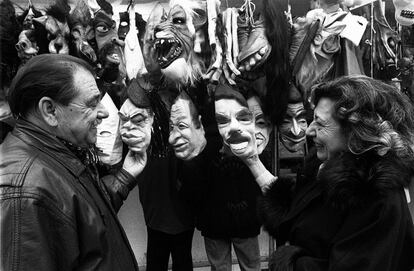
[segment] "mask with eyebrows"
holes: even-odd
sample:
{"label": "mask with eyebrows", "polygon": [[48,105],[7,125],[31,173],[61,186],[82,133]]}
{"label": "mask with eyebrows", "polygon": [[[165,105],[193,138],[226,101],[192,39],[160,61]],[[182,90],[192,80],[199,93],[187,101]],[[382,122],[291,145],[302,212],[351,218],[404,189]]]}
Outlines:
{"label": "mask with eyebrows", "polygon": [[151,109],[149,100],[145,93],[138,86],[137,82],[133,80],[127,89],[128,99],[124,102],[119,111],[119,115],[121,123],[120,126],[120,132],[122,140],[128,147],[132,151],[141,153],[147,151],[151,141],[152,126],[154,121],[154,115]]}
{"label": "mask with eyebrows", "polygon": [[215,114],[219,132],[223,140],[224,146],[224,152],[231,153],[239,157],[246,157],[256,152],[255,128],[254,117],[252,113],[249,109],[246,101],[241,94],[227,85],[220,85],[216,88],[215,95]]}
{"label": "mask with eyebrows", "polygon": [[250,110],[253,113],[255,121],[255,133],[256,143],[259,156],[266,147],[268,143],[270,138],[270,134],[272,131],[272,125],[268,118],[264,115],[259,97],[257,96],[251,96],[247,101]]}
{"label": "mask with eyebrows", "polygon": [[199,155],[203,150],[206,144],[204,129],[201,122],[201,119],[194,104],[186,93],[182,92],[173,104],[171,108],[169,142],[174,150],[176,157],[183,160],[189,160]]}
{"label": "mask with eyebrows", "polygon": [[69,22],[71,38],[71,53],[76,56],[83,59],[92,64],[97,61],[97,57],[94,50],[89,42],[94,39],[94,30],[92,24],[92,20],[88,5],[84,0],[79,0],[74,8],[70,11],[69,18]]}
{"label": "mask with eyebrows", "polygon": [[202,62],[198,57],[194,51],[194,44],[196,36],[196,31],[205,21],[205,11],[198,1],[182,0],[174,0],[170,1],[171,9],[167,15],[160,4],[152,11],[148,20],[146,35],[143,43],[154,42],[156,52],[155,54],[156,60],[160,66],[162,72],[169,81],[178,85],[194,84],[196,80],[200,78],[202,71]]}
{"label": "mask with eyebrows", "polygon": [[283,145],[291,152],[296,152],[302,149],[305,143],[306,137],[305,133],[308,125],[306,119],[306,112],[304,108],[303,102],[298,102],[294,103],[288,103],[287,110],[283,122],[280,126],[280,139]]}
{"label": "mask with eyebrows", "polygon": [[116,28],[116,24],[112,17],[113,14],[112,7],[107,1],[99,1],[101,8],[95,13],[95,17],[93,20],[93,25],[95,33],[95,38],[98,50],[98,60],[102,67],[102,69],[99,73],[99,77],[103,79],[106,82],[110,82],[117,81],[123,83],[126,77],[126,67],[124,53],[124,42],[119,39]]}

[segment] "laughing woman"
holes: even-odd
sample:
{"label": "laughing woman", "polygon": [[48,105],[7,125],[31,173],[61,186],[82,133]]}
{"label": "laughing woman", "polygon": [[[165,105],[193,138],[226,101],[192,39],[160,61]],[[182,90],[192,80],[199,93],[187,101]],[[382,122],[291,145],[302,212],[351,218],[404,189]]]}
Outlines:
{"label": "laughing woman", "polygon": [[259,212],[267,231],[276,238],[278,249],[270,256],[269,270],[412,270],[414,266],[414,228],[407,204],[408,199],[404,189],[408,184],[414,171],[413,151],[414,113],[413,108],[406,97],[397,90],[382,82],[363,76],[350,76],[317,85],[313,90],[312,101],[315,106],[313,122],[309,126],[305,134],[313,140],[316,150],[316,156],[305,167],[304,174],[299,175],[296,182],[274,177],[263,168],[255,153],[241,157],[251,170],[264,193],[259,206]]}

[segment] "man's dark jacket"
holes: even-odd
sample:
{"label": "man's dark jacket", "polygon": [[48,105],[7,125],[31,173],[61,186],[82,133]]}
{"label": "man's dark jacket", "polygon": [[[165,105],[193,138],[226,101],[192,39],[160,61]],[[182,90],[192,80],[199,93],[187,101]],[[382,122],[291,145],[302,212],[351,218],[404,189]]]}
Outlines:
{"label": "man's dark jacket", "polygon": [[58,139],[25,120],[18,120],[15,128],[7,137],[0,147],[0,196],[1,218],[1,270],[134,270],[138,270],[135,257],[116,213],[134,185],[134,178],[125,171],[99,179],[89,167],[85,167],[77,157]]}

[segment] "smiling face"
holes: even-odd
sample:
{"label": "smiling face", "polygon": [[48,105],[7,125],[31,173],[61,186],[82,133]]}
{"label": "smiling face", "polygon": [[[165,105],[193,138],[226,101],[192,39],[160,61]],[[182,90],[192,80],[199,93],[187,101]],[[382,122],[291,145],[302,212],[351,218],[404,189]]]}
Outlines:
{"label": "smiling face", "polygon": [[[187,99],[178,98],[171,108],[169,142],[173,147],[176,157],[183,160],[189,160],[197,156],[204,148],[206,144],[206,140],[204,136],[204,130],[198,115],[194,112],[192,115],[190,107],[195,105],[190,105],[191,101]],[[199,119],[192,119],[197,118]]]}
{"label": "smiling face", "polygon": [[243,106],[235,100],[231,99],[222,99],[215,101],[215,114],[219,132],[223,139],[224,145],[230,149],[232,153],[238,156],[242,156],[247,153],[251,153],[254,147],[252,143],[255,141],[255,128],[254,117],[251,111],[247,107]]}
{"label": "smiling face", "polygon": [[259,155],[261,154],[267,145],[269,141],[271,130],[272,132],[272,126],[270,122],[265,116],[262,109],[257,96],[251,96],[247,101],[250,111],[252,111],[254,116],[255,122],[255,133],[256,143]]}
{"label": "smiling face", "polygon": [[301,150],[305,142],[306,136],[307,123],[306,118],[306,113],[302,102],[297,103],[289,103],[287,109],[286,114],[282,124],[280,126],[280,138],[282,143],[288,151],[295,152]]}
{"label": "smiling face", "polygon": [[312,138],[315,144],[317,151],[317,156],[319,160],[324,161],[328,160],[335,154],[341,151],[346,150],[346,139],[344,134],[339,123],[333,116],[334,110],[334,106],[335,102],[328,98],[321,98],[318,103],[314,111],[314,119],[306,131],[306,135]]}
{"label": "smiling face", "polygon": [[151,139],[151,130],[154,119],[153,115],[148,108],[140,108],[136,106],[132,103],[130,99],[127,99],[124,103],[119,111],[119,116],[121,121],[120,130],[121,137],[123,142],[127,144],[130,150],[141,153],[146,151],[150,143]]}
{"label": "smiling face", "polygon": [[77,96],[66,106],[63,105],[57,106],[56,111],[58,123],[57,132],[58,136],[72,143],[77,146],[84,147],[95,143],[97,136],[97,125],[102,122],[102,119],[108,117],[108,113],[104,106],[101,103],[101,94],[96,84],[96,82],[92,74],[88,71],[82,68],[78,69],[80,70],[75,71],[74,76],[75,87],[78,92]]}

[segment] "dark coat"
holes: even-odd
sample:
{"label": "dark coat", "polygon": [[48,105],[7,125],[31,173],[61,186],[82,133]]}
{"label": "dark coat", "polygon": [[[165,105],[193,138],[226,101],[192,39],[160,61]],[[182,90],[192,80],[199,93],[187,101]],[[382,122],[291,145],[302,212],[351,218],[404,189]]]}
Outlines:
{"label": "dark coat", "polygon": [[257,215],[257,199],[261,193],[261,191],[249,169],[241,160],[236,157],[232,156],[213,155],[204,150],[199,156],[190,161],[184,161],[179,169],[179,179],[183,183],[182,190],[183,196],[189,201],[195,215],[196,225],[203,236],[211,238],[247,238],[257,236],[260,232],[261,225]]}
{"label": "dark coat", "polygon": [[15,128],[6,138],[0,148],[1,159],[0,164],[1,249],[1,270],[40,270],[44,271],[55,270],[138,270],[138,265],[125,233],[117,217],[116,213],[136,182],[132,176],[125,171],[99,179],[90,168],[85,167],[77,157],[56,138],[28,122],[19,119]]}
{"label": "dark coat", "polygon": [[266,229],[276,240],[279,249],[271,256],[270,265],[276,270],[411,270],[414,266],[414,226],[407,205],[407,201],[403,188],[410,180],[410,165],[399,160],[391,154],[381,157],[369,154],[357,157],[348,153],[344,153],[326,163],[315,179],[319,165],[315,164],[307,168],[304,175],[299,177],[295,187],[290,180],[279,179],[269,189],[259,203],[259,212]]}

